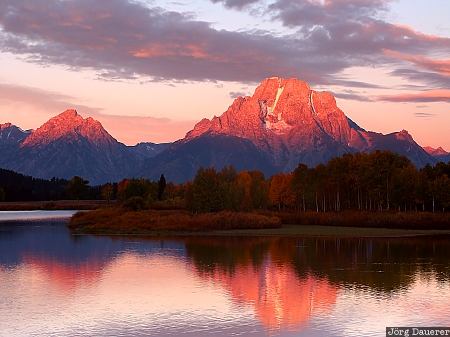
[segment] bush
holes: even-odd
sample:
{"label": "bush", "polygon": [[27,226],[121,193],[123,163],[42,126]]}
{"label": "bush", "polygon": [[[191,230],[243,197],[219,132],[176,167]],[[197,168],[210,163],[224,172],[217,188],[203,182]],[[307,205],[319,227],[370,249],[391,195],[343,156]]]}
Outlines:
{"label": "bush", "polygon": [[137,197],[132,197],[123,202],[122,207],[128,210],[137,211],[143,210],[146,209],[146,203],[144,199],[144,198],[136,196]]}

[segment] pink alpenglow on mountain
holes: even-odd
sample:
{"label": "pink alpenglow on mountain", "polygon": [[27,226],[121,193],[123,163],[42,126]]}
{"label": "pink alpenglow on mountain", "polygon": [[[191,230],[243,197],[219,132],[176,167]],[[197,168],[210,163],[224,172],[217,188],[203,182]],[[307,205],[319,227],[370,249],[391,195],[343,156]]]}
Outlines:
{"label": "pink alpenglow on mountain", "polygon": [[441,147],[435,148],[428,146],[424,147],[424,149],[427,153],[433,156],[445,156],[450,154],[450,153],[446,151]]}
{"label": "pink alpenglow on mountain", "polygon": [[60,139],[75,140],[80,136],[93,144],[101,145],[110,144],[116,141],[102,126],[101,123],[95,120],[90,117],[85,119],[77,113],[77,111],[73,109],[69,109],[59,115],[51,119],[36,130],[32,132],[30,136],[21,145],[25,147],[40,146],[44,146]]}
{"label": "pink alpenglow on mountain", "polygon": [[350,152],[380,150],[391,150],[409,156],[412,161],[420,166],[429,162],[429,156],[413,139],[406,130],[388,135],[365,131],[349,119],[337,105],[334,97],[331,93],[312,90],[308,84],[295,78],[287,79],[273,77],[264,80],[257,88],[252,97],[238,97],[224,114],[209,120],[202,120],[186,135],[185,142],[204,135],[228,135],[248,139],[259,149],[270,154],[274,160],[274,164],[282,170],[291,170],[301,162],[310,165],[315,165],[326,161],[333,157]]}
{"label": "pink alpenglow on mountain", "polygon": [[385,135],[365,130],[349,119],[337,105],[332,93],[312,90],[308,84],[295,78],[287,79],[274,77],[263,80],[251,97],[238,97],[221,116],[202,120],[182,139],[171,144],[141,143],[135,146],[126,146],[115,139],[94,119],[81,117],[76,110],[70,109],[53,118],[34,131],[24,131],[11,124],[3,124],[0,128],[0,166],[40,178],[70,178],[77,175],[96,183],[115,181],[128,177],[145,177],[156,179],[163,173],[169,180],[180,182],[192,179],[199,167],[215,167],[219,169],[232,164],[237,170],[259,170],[268,176],[281,171],[292,171],[301,163],[311,166],[326,162],[332,158],[348,153],[387,150],[406,156],[418,167],[441,160],[446,162],[449,156],[444,154],[442,149],[427,152],[415,142],[412,136],[405,130]]}

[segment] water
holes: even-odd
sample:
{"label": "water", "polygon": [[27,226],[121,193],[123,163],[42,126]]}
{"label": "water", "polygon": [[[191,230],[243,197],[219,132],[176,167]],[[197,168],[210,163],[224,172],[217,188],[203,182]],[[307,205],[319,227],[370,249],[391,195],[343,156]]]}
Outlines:
{"label": "water", "polygon": [[9,221],[33,221],[40,220],[67,219],[73,216],[77,211],[73,210],[55,211],[43,211],[40,210],[36,211],[0,211],[0,222]]}
{"label": "water", "polygon": [[450,243],[449,238],[353,239],[277,238],[187,238],[161,239],[71,236],[64,223],[42,221],[19,226],[11,223],[0,225],[0,336],[257,336],[384,336],[385,326],[450,326]]}

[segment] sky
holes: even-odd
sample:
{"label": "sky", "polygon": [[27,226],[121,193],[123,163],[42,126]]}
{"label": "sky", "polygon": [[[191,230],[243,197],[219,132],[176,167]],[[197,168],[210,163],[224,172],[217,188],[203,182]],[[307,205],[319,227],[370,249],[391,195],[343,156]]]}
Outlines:
{"label": "sky", "polygon": [[450,2],[446,0],[116,0],[101,1],[81,0],[1,0],[0,5],[0,123],[11,122],[25,129],[35,129],[50,118],[69,108],[76,108],[81,115],[99,120],[114,137],[130,146],[142,141],[165,142],[181,139],[199,120],[222,114],[238,95],[251,95],[259,82],[268,76],[296,77],[309,83],[314,89],[330,91],[336,96],[338,105],[347,115],[365,129],[385,133],[408,130],[420,145],[450,149]]}

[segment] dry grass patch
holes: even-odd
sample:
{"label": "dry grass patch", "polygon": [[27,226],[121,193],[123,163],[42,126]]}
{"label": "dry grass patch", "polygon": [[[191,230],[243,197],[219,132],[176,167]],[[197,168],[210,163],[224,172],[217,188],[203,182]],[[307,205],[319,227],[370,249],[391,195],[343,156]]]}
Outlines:
{"label": "dry grass patch", "polygon": [[240,229],[254,229],[277,228],[281,227],[281,220],[277,217],[253,213],[227,212],[192,214],[187,211],[166,211],[162,210],[158,211],[153,210],[135,211],[126,210],[121,208],[110,208],[108,209],[101,209],[90,212],[76,214],[71,220],[69,226],[73,232],[78,233],[107,234],[150,234],[159,231],[206,231]]}

